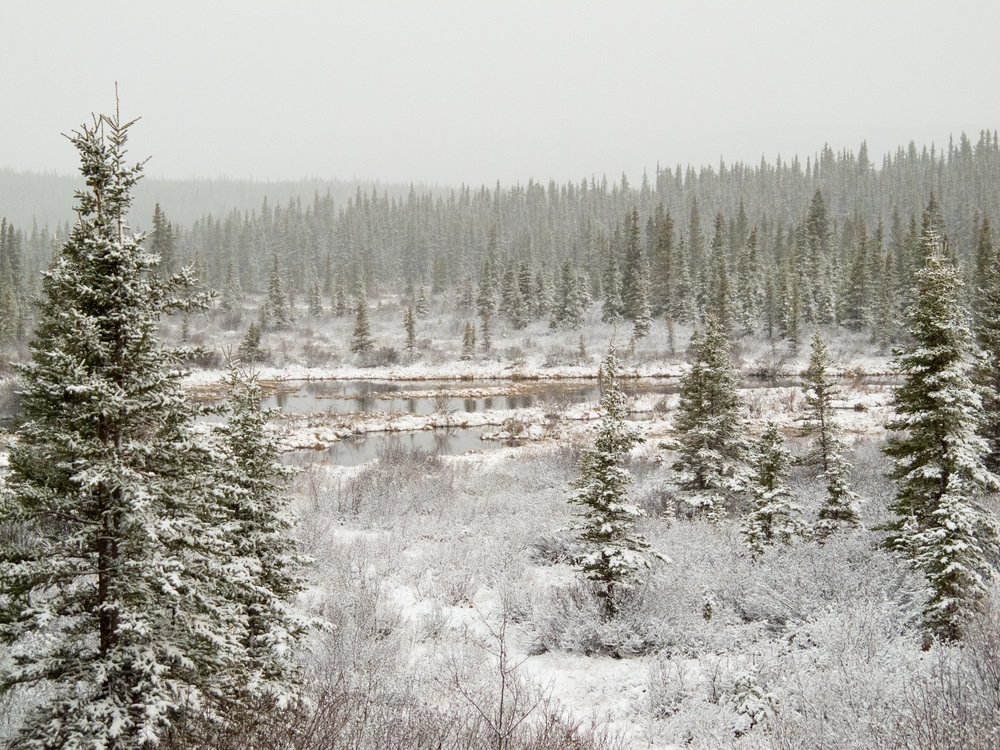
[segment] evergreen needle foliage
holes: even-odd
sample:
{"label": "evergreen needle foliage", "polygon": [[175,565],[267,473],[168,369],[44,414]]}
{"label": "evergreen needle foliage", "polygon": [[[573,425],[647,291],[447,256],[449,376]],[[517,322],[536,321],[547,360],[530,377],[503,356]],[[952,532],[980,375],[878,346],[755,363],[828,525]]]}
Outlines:
{"label": "evergreen needle foliage", "polygon": [[217,492],[223,493],[226,516],[224,534],[232,542],[230,567],[242,573],[228,595],[242,611],[244,626],[242,637],[245,655],[241,668],[230,675],[230,695],[272,699],[282,707],[297,696],[291,679],[299,672],[292,655],[296,642],[316,623],[297,616],[290,608],[289,601],[303,589],[302,569],[308,560],[300,555],[290,535],[295,523],[283,493],[284,483],[294,471],[280,463],[277,442],[267,428],[268,413],[259,407],[264,394],[252,369],[230,369],[228,401],[229,420],[218,428],[219,452],[214,464]]}
{"label": "evergreen needle foliage", "polygon": [[975,380],[981,391],[984,418],[982,433],[988,442],[989,452],[986,459],[988,468],[995,472],[1000,470],[1000,262],[996,249],[993,245],[988,221],[981,230],[980,247],[978,255],[980,285],[978,291],[976,323],[976,338],[982,354],[975,367]]}
{"label": "evergreen needle foliage", "polygon": [[851,466],[843,456],[845,448],[834,414],[833,401],[840,393],[829,371],[831,361],[825,344],[818,330],[813,335],[809,366],[804,374],[803,385],[807,415],[803,430],[804,434],[813,436],[809,451],[800,461],[804,464],[817,467],[820,471],[819,480],[826,482],[827,494],[814,530],[821,540],[842,526],[857,527],[859,523],[857,494],[849,488]]}
{"label": "evergreen needle foliage", "polygon": [[888,547],[904,555],[923,573],[932,592],[923,610],[924,625],[930,633],[947,641],[961,638],[964,617],[984,592],[984,579],[990,568],[983,546],[993,538],[992,526],[975,500],[983,491],[997,488],[998,480],[984,465],[989,446],[978,433],[982,419],[982,402],[969,376],[972,363],[972,349],[966,312],[961,302],[961,282],[958,270],[938,242],[934,242],[917,277],[917,285],[910,313],[912,345],[897,351],[897,366],[905,381],[896,391],[896,418],[886,426],[895,433],[884,450],[896,462],[890,476],[897,481],[897,494],[891,507],[897,517],[889,526]]}
{"label": "evergreen needle foliage", "polygon": [[[153,273],[156,261],[125,221],[141,166],[125,162],[128,127],[117,115],[96,117],[69,138],[79,151],[86,188],[78,192],[78,222],[43,279],[39,323],[29,363],[21,367],[26,384],[20,425],[0,510],[9,531],[0,541],[0,638],[6,649],[0,676],[0,692],[19,690],[33,708],[7,745],[12,748],[98,748],[114,750],[152,746],[181,724],[196,724],[238,699],[237,691],[252,690],[274,696],[286,681],[287,648],[298,631],[279,602],[296,591],[296,579],[283,568],[288,551],[276,538],[284,529],[278,508],[264,507],[273,490],[264,478],[274,466],[272,452],[260,443],[256,418],[239,410],[231,429],[240,447],[232,451],[199,437],[194,428],[195,411],[180,392],[178,355],[161,347],[155,335],[161,313],[203,302],[178,299],[191,280],[187,273],[168,278]],[[220,482],[220,466],[229,468]]]}
{"label": "evergreen needle foliage", "polygon": [[748,446],[746,442],[742,401],[737,392],[737,375],[731,361],[729,342],[724,327],[714,318],[710,318],[703,332],[696,332],[691,344],[693,363],[681,382],[679,407],[674,426],[679,433],[679,456],[673,467],[678,473],[677,482],[688,504],[714,519],[723,517],[735,495],[746,488]]}
{"label": "evergreen needle foliage", "polygon": [[785,482],[790,457],[776,423],[771,422],[761,436],[756,448],[757,457],[756,470],[750,492],[750,510],[740,527],[746,546],[754,556],[763,554],[766,547],[777,542],[788,544],[803,530],[798,518],[801,509],[790,501],[791,493]]}
{"label": "evergreen needle foliage", "polygon": [[352,336],[350,348],[353,353],[362,354],[371,350],[374,346],[374,340],[371,335],[368,314],[368,304],[364,295],[359,295],[356,301],[354,330]]}
{"label": "evergreen needle foliage", "polygon": [[631,449],[643,439],[625,419],[625,397],[616,381],[619,365],[612,347],[601,365],[600,376],[603,391],[601,406],[604,412],[593,446],[585,451],[580,462],[580,478],[573,484],[576,492],[571,501],[582,506],[582,520],[578,527],[579,537],[590,548],[580,561],[583,572],[595,585],[609,619],[616,615],[616,594],[640,581],[637,574],[650,566],[649,543],[634,531],[635,520],[645,513],[628,499],[629,473],[623,465]]}

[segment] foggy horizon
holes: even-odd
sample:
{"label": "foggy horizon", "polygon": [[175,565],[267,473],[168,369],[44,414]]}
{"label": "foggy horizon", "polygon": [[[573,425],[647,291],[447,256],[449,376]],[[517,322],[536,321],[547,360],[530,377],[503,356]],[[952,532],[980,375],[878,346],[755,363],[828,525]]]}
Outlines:
{"label": "foggy horizon", "polygon": [[0,144],[0,167],[19,172],[71,174],[77,170],[73,146],[63,137],[94,113],[114,111],[117,80],[123,118],[142,118],[131,134],[130,155],[149,158],[146,175],[169,180],[223,179],[277,182],[312,179],[437,186],[516,184],[628,178],[632,185],[661,168],[711,166],[811,159],[827,143],[834,152],[856,151],[865,140],[874,165],[901,146],[947,148],[948,138],[1000,128],[1000,102],[991,96],[993,30],[1000,22],[1000,7],[984,3],[885,3],[873,8],[854,1],[829,9],[774,2],[757,4],[629,2],[613,8],[590,2],[476,4],[440,2],[417,6],[399,2],[268,5],[257,2],[139,6],[108,0],[78,6],[14,1],[7,10],[9,33],[0,53],[7,74],[7,137]]}

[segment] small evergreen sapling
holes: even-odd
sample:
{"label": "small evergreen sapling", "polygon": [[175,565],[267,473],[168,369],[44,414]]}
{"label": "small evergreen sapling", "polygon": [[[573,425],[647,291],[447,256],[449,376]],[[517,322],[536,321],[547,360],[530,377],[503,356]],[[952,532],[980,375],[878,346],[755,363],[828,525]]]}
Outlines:
{"label": "small evergreen sapling", "polygon": [[756,469],[750,489],[750,510],[740,527],[746,546],[754,556],[762,555],[767,547],[777,542],[789,544],[795,536],[801,533],[802,527],[798,519],[800,508],[791,502],[791,494],[785,482],[790,457],[776,423],[771,422],[761,436],[756,447]]}
{"label": "small evergreen sapling", "polygon": [[475,328],[471,321],[466,321],[463,336],[462,353],[461,357],[464,361],[471,359],[475,356],[476,338]]}
{"label": "small evergreen sapling", "polygon": [[416,323],[414,309],[408,306],[404,312],[404,329],[406,337],[406,343],[405,348],[411,360],[413,358],[416,346]]}
{"label": "small evergreen sapling", "polygon": [[363,295],[359,295],[356,302],[355,311],[355,323],[350,346],[350,350],[356,354],[360,354],[370,351],[374,346],[374,340],[371,335],[368,314],[368,306],[367,301]]}
{"label": "small evergreen sapling", "polygon": [[625,397],[617,383],[618,361],[612,347],[601,365],[600,377],[603,393],[601,400],[603,415],[592,447],[585,451],[580,462],[580,477],[574,484],[575,494],[570,501],[582,507],[581,521],[577,527],[580,539],[590,550],[583,556],[580,565],[587,579],[593,582],[609,619],[616,615],[616,595],[639,582],[639,574],[650,566],[651,553],[648,542],[633,531],[636,520],[645,512],[628,500],[629,473],[623,465],[631,449],[642,441],[642,436],[626,421]]}
{"label": "small evergreen sapling", "polygon": [[843,456],[845,448],[834,414],[833,401],[840,394],[836,384],[829,374],[830,360],[828,352],[820,333],[816,331],[812,339],[810,361],[803,380],[807,417],[803,429],[803,434],[813,436],[808,452],[799,462],[820,468],[819,480],[826,482],[827,493],[814,529],[817,536],[822,540],[842,526],[855,527],[859,525],[858,496],[849,486],[851,466]]}

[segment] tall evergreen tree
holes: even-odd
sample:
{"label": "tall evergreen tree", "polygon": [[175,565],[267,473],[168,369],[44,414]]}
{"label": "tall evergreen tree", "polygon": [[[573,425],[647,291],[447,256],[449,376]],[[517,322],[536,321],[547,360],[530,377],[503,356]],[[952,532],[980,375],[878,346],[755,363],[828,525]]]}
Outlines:
{"label": "tall evergreen tree", "polygon": [[300,554],[291,535],[295,520],[284,494],[285,484],[294,471],[280,463],[278,445],[267,425],[268,413],[259,406],[265,394],[253,369],[231,368],[229,376],[228,420],[217,428],[221,451],[214,467],[217,488],[223,488],[227,515],[224,531],[232,543],[231,562],[248,575],[229,594],[239,609],[245,624],[241,639],[244,656],[241,670],[228,676],[228,694],[248,699],[252,706],[262,699],[281,708],[298,698],[297,680],[300,669],[294,657],[296,645],[316,622],[295,614],[289,602],[305,588],[302,571],[308,560]]}
{"label": "tall evergreen tree", "polygon": [[739,324],[743,335],[751,335],[757,327],[765,302],[764,270],[759,250],[758,230],[755,226],[750,232],[745,243],[741,245],[737,269],[739,282],[739,287],[737,291]]}
{"label": "tall evergreen tree", "polygon": [[714,318],[728,334],[731,330],[733,315],[733,296],[731,288],[728,262],[725,220],[722,214],[718,213],[715,218],[715,229],[711,244],[710,267],[706,268],[705,293],[705,311]]}
{"label": "tall evergreen tree", "polygon": [[[988,449],[986,460],[988,468],[995,473],[1000,471],[1000,265],[995,248],[981,247],[978,257],[983,257],[980,286],[977,291],[977,311],[975,325],[976,338],[980,353],[974,371],[974,379],[981,393],[983,422],[981,433],[987,441]],[[980,237],[989,235],[989,224],[985,221]]]}
{"label": "tall evergreen tree", "polygon": [[762,555],[767,547],[777,542],[789,544],[795,536],[801,534],[802,526],[798,518],[801,509],[791,501],[791,493],[785,482],[788,466],[791,458],[776,424],[770,422],[755,447],[756,467],[750,485],[750,508],[741,525],[741,530],[746,546],[754,556]]}
{"label": "tall evergreen tree", "polygon": [[0,636],[8,657],[0,668],[0,692],[24,684],[37,700],[25,722],[7,745],[12,748],[99,748],[115,750],[152,746],[180,719],[197,720],[249,674],[246,646],[249,631],[235,593],[252,582],[224,529],[231,518],[215,497],[208,451],[194,431],[194,411],[181,392],[177,356],[160,346],[155,335],[160,315],[171,309],[183,279],[166,280],[152,273],[154,261],[125,221],[141,166],[126,162],[127,123],[114,116],[99,116],[72,134],[86,187],[78,192],[78,221],[44,278],[39,327],[31,346],[31,362],[22,368],[26,383],[17,443],[10,453],[10,471],[0,514],[17,533],[0,540]]}
{"label": "tall evergreen tree", "polygon": [[236,269],[235,261],[231,256],[228,261],[225,280],[220,300],[220,307],[224,312],[237,319],[241,312],[244,300],[244,296],[238,272]]}
{"label": "tall evergreen tree", "polygon": [[599,375],[602,388],[601,404],[603,415],[592,447],[584,451],[580,464],[580,477],[574,484],[575,493],[571,501],[582,506],[579,538],[589,547],[580,565],[587,578],[594,583],[609,618],[616,615],[616,595],[623,589],[637,582],[637,575],[650,564],[649,545],[643,537],[634,532],[634,523],[644,512],[628,500],[629,473],[623,465],[631,449],[643,440],[635,429],[627,423],[625,397],[617,383],[619,364],[612,347],[602,363]]}
{"label": "tall evergreen tree", "polygon": [[7,342],[22,339],[26,333],[29,316],[29,297],[26,286],[22,234],[13,227],[5,218],[0,223],[0,342]]}
{"label": "tall evergreen tree", "polygon": [[149,251],[153,254],[158,256],[159,260],[157,267],[159,273],[170,277],[177,269],[176,242],[173,227],[162,210],[160,204],[156,202],[152,219],[152,229],[149,241]]}
{"label": "tall evergreen tree", "polygon": [[586,309],[586,302],[583,289],[583,281],[575,271],[570,260],[566,259],[563,264],[550,319],[550,327],[566,327],[576,330],[582,325]]}
{"label": "tall evergreen tree", "polygon": [[321,286],[318,278],[313,274],[309,281],[307,293],[307,302],[309,315],[312,317],[320,317],[323,313],[323,308],[321,292]]}
{"label": "tall evergreen tree", "polygon": [[470,321],[466,321],[464,331],[461,359],[468,360],[473,358],[475,354],[476,340],[475,327]]}
{"label": "tall evergreen tree", "polygon": [[627,218],[625,235],[626,241],[623,273],[622,278],[622,301],[625,316],[634,323],[637,337],[647,335],[651,324],[649,282],[649,271],[641,240],[638,210],[634,208]]}
{"label": "tall evergreen tree", "polygon": [[602,309],[602,321],[609,323],[615,323],[623,318],[625,309],[621,294],[621,276],[614,244],[612,243],[608,249],[606,266],[604,275],[603,292],[604,297]]}
{"label": "tall evergreen tree", "polygon": [[422,319],[427,318],[430,313],[430,304],[428,298],[426,287],[420,286],[414,308],[414,312],[416,316]]}
{"label": "tall evergreen tree", "polygon": [[933,246],[916,278],[915,297],[909,313],[911,345],[897,352],[896,365],[905,382],[896,390],[895,404],[896,418],[886,426],[897,434],[891,438],[884,451],[896,462],[890,476],[897,481],[897,492],[891,507],[897,518],[888,525],[887,546],[909,559],[925,578],[932,592],[923,609],[923,624],[931,634],[950,641],[962,637],[964,618],[984,590],[983,577],[990,568],[983,545],[992,540],[992,528],[975,499],[983,491],[1000,487],[998,480],[984,465],[989,446],[978,433],[982,417],[982,402],[969,376],[972,350],[965,307],[961,304],[961,283],[959,272],[940,244]]}
{"label": "tall evergreen tree", "polygon": [[275,251],[272,255],[272,269],[270,274],[266,301],[262,309],[262,319],[265,324],[271,323],[279,328],[286,328],[291,322],[291,311],[289,301],[285,292],[285,286],[283,282],[278,254]]}
{"label": "tall evergreen tree", "polygon": [[677,481],[686,502],[698,511],[707,513],[710,518],[717,519],[725,515],[739,493],[746,489],[748,448],[745,435],[742,400],[737,393],[738,381],[731,359],[728,337],[720,322],[711,317],[704,330],[695,333],[691,345],[693,359],[690,370],[682,377],[678,412],[674,425],[679,435],[679,456],[673,467],[678,474]]}
{"label": "tall evergreen tree", "polygon": [[416,346],[416,316],[412,307],[407,307],[405,311],[403,320],[406,339],[406,343],[405,347],[411,359],[414,354]]}

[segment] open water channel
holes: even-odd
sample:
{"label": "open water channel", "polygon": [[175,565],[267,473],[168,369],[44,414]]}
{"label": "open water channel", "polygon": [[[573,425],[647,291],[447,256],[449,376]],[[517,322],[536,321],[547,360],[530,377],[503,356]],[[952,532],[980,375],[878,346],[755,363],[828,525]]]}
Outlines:
{"label": "open water channel", "polygon": [[[310,381],[285,381],[262,405],[288,415],[321,413],[333,416],[356,414],[402,414],[425,415],[448,412],[475,413],[537,407],[556,410],[575,404],[595,402],[600,398],[600,387],[592,380],[569,381],[565,380],[506,383],[495,381],[402,381],[314,380]],[[486,431],[496,431],[496,427],[457,427],[399,432],[373,432],[340,441],[325,450],[327,460],[343,465],[358,465],[374,458],[387,449],[417,450],[439,455],[455,455],[499,448],[506,443],[481,438]],[[666,395],[677,391],[677,380],[622,380],[621,384],[625,392],[632,396],[643,394]]]}

